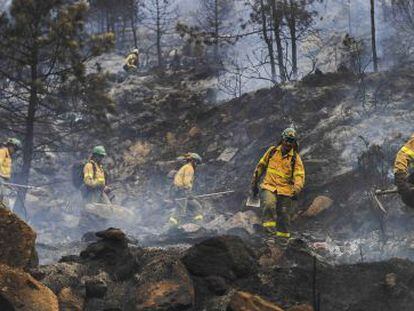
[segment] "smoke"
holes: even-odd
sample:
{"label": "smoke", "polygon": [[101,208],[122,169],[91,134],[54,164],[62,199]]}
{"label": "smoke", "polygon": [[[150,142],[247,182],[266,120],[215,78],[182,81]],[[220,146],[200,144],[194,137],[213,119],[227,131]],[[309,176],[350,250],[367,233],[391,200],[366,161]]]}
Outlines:
{"label": "smoke", "polygon": [[12,2],[12,0],[0,0],[0,11],[1,13],[6,12],[8,13]]}

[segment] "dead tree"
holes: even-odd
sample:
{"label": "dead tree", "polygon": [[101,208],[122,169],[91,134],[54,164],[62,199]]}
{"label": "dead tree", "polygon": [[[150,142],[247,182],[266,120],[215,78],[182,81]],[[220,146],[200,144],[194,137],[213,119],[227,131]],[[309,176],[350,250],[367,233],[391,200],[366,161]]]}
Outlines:
{"label": "dead tree", "polygon": [[145,0],[144,2],[143,13],[145,17],[144,20],[144,26],[152,32],[154,36],[154,45],[156,49],[157,67],[160,68],[164,68],[164,62],[163,51],[165,44],[165,37],[173,31],[174,27],[174,22],[176,19],[175,7],[174,0]]}
{"label": "dead tree", "polygon": [[371,10],[370,9],[371,17],[371,37],[372,47],[373,63],[373,67],[375,72],[379,71],[378,70],[378,62],[376,44],[376,35],[375,16],[375,5],[374,0],[370,0]]}

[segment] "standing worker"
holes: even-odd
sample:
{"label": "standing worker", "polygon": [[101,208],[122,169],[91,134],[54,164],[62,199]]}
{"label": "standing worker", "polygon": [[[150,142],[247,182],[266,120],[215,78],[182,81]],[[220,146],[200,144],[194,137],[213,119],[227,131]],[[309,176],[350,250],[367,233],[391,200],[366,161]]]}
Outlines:
{"label": "standing worker", "polygon": [[398,188],[398,190],[404,203],[414,208],[414,189],[413,191],[414,183],[414,173],[409,174],[409,170],[410,166],[414,163],[414,136],[413,134],[406,144],[401,148],[397,154],[394,165],[394,169],[395,183]]}
{"label": "standing worker", "polygon": [[[107,185],[106,174],[103,167],[102,162],[107,154],[105,148],[102,146],[97,146],[93,148],[92,155],[83,168],[83,184],[81,187],[82,195],[85,206],[88,204],[98,203],[105,204],[111,204],[110,200],[108,196],[110,189]],[[87,212],[85,207],[81,213],[81,217],[79,225],[84,232],[91,229],[101,229],[97,226],[104,228],[106,221],[98,215]]]}
{"label": "standing worker", "polygon": [[124,70],[128,72],[137,70],[139,65],[139,50],[136,48],[129,53],[125,60]]}
{"label": "standing worker", "polygon": [[175,199],[180,198],[185,198],[184,200],[175,202],[179,205],[176,208],[175,215],[170,217],[170,223],[174,225],[178,225],[182,219],[184,220],[190,220],[192,215],[192,220],[197,221],[203,221],[202,209],[202,205],[193,197],[192,192],[197,164],[202,162],[201,157],[195,153],[188,153],[184,155],[186,164],[181,167],[175,175],[171,189],[171,194]]}
{"label": "standing worker", "polygon": [[260,186],[261,190],[261,206],[263,214],[262,219],[262,225],[266,231],[274,235],[285,243],[290,237],[290,218],[292,211],[292,198],[300,193],[304,185],[305,175],[304,167],[300,156],[298,152],[297,135],[295,129],[289,127],[283,131],[281,141],[277,146],[273,146],[269,148],[260,160],[256,167],[252,181],[252,191],[253,197],[257,197],[259,193],[259,188],[258,184],[262,176],[264,176]]}
{"label": "standing worker", "polygon": [[16,152],[22,148],[22,144],[20,140],[16,138],[9,138],[4,145],[0,149],[0,208],[8,208],[8,201],[6,197],[7,193],[7,189],[3,183],[6,182],[10,182],[11,177],[12,173],[12,157]]}

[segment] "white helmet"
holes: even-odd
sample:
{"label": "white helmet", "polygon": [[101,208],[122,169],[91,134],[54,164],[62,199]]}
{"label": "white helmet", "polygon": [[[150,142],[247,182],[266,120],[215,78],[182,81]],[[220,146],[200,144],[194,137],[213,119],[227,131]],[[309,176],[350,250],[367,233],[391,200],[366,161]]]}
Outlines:
{"label": "white helmet", "polygon": [[132,50],[132,53],[139,54],[139,50],[140,49],[136,48]]}

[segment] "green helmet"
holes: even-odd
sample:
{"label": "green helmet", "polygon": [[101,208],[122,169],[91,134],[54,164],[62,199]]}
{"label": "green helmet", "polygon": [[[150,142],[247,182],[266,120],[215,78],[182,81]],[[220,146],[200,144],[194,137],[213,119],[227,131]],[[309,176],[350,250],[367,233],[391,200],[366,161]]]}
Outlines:
{"label": "green helmet", "polygon": [[297,134],[295,129],[290,127],[288,128],[286,128],[282,133],[282,140],[284,140],[290,142],[296,142],[297,138]]}
{"label": "green helmet", "polygon": [[14,146],[17,149],[21,149],[22,147],[22,143],[19,139],[15,138],[8,138],[8,139],[6,143],[6,144]]}
{"label": "green helmet", "polygon": [[107,154],[104,146],[100,145],[99,146],[95,146],[92,153],[93,155],[106,156]]}

